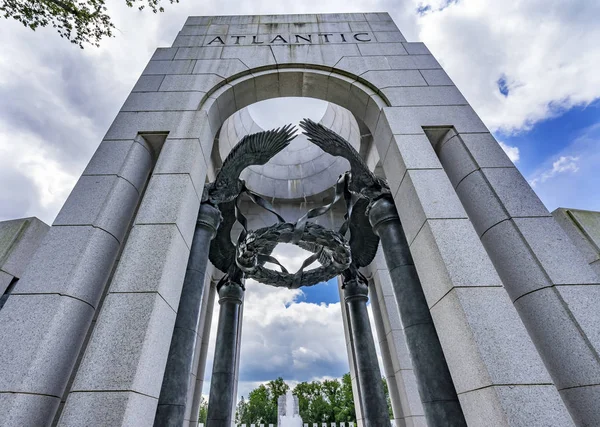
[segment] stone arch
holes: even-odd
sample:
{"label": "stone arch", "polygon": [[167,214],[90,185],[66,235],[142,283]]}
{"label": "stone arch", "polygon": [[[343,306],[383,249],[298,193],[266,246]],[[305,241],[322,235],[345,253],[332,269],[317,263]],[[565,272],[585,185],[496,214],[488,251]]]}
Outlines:
{"label": "stone arch", "polygon": [[316,64],[305,64],[301,67],[280,68],[274,67],[262,67],[258,70],[252,69],[235,75],[212,86],[200,102],[199,111],[206,113],[210,127],[210,133],[202,135],[214,138],[226,119],[236,112],[256,102],[279,97],[307,97],[319,99],[338,105],[352,112],[359,123],[363,124],[374,135],[381,108],[391,105],[386,97],[370,82],[346,71],[340,70],[325,71]]}

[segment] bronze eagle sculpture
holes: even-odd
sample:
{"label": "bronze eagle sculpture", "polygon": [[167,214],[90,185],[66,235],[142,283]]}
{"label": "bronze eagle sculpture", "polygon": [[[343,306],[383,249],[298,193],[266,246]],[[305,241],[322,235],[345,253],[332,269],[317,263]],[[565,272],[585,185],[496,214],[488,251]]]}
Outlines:
{"label": "bronze eagle sculpture", "polygon": [[221,168],[213,182],[206,185],[203,194],[202,201],[209,203],[219,208],[222,216],[222,221],[217,231],[215,238],[211,241],[209,258],[213,265],[221,271],[230,275],[235,275],[239,273],[235,263],[236,248],[231,239],[231,232],[236,220],[235,207],[236,199],[245,189],[245,182],[238,177],[246,167],[253,165],[264,165],[274,156],[290,144],[295,137],[296,128],[290,124],[280,128],[244,136],[240,142],[235,146],[225,159]]}
{"label": "bronze eagle sculpture", "polygon": [[348,190],[358,198],[353,205],[349,220],[350,243],[352,258],[352,263],[349,269],[351,275],[358,274],[358,268],[368,266],[374,258],[379,244],[379,237],[375,235],[369,222],[367,214],[368,208],[371,202],[390,193],[387,182],[370,171],[367,165],[351,144],[338,134],[322,125],[309,119],[305,119],[299,123],[309,141],[320,147],[323,151],[331,155],[344,157],[349,161],[351,169]]}

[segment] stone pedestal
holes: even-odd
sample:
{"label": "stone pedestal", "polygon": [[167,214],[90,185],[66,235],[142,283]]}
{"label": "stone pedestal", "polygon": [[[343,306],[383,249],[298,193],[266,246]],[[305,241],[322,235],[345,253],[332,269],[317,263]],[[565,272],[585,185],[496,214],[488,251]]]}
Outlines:
{"label": "stone pedestal", "polygon": [[428,423],[433,426],[467,426],[429,310],[395,206],[391,200],[384,198],[374,203],[370,211],[369,218],[375,232],[379,236],[391,278],[412,361],[420,395]]}
{"label": "stone pedestal", "polygon": [[201,204],[193,239],[180,300],[168,358],[159,399],[154,426],[156,427],[175,426],[179,427],[183,424],[185,417],[185,410],[192,368],[202,298],[209,251],[209,243],[216,233],[221,218],[219,210],[207,204]]}
{"label": "stone pedestal", "polygon": [[239,334],[238,336],[240,308],[243,298],[243,289],[240,284],[228,280],[218,291],[220,309],[210,390],[207,423],[207,427],[230,427],[232,423],[232,409],[235,399],[236,364]]}
{"label": "stone pedestal", "polygon": [[382,379],[378,364],[377,356],[366,305],[368,298],[368,285],[357,278],[344,282],[344,296],[348,311],[355,350],[358,384],[360,391],[360,395],[364,427],[373,427],[389,425],[389,415],[383,388]]}

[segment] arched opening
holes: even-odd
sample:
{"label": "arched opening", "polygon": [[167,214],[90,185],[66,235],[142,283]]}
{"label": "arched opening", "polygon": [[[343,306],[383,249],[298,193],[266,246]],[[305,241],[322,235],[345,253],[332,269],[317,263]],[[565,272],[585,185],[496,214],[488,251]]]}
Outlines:
{"label": "arched opening", "polygon": [[[349,371],[346,343],[337,278],[333,278],[329,283],[294,291],[269,287],[248,280],[245,296],[239,384],[236,398],[244,396],[259,383],[282,377],[293,387],[299,381],[321,380],[326,377],[340,378]],[[307,210],[333,197],[332,189],[339,176],[350,169],[348,161],[344,158],[331,156],[301,136],[264,166],[248,167],[241,175],[248,187],[269,200],[287,220],[294,222]],[[296,115],[279,114],[283,120],[277,123],[266,108],[258,113],[251,111],[261,106],[261,101],[233,112],[220,125],[218,120],[211,124],[211,129],[219,125],[211,157],[216,169],[243,135],[277,127],[290,122],[294,124],[307,116],[341,135],[375,167],[378,157],[369,128],[364,122],[369,105],[376,106],[366,95],[362,107],[353,98],[354,108],[364,114],[358,118],[350,110],[332,102],[323,102],[322,114],[298,114],[303,109],[291,107]],[[319,77],[295,72],[281,76],[275,71],[278,83],[284,87],[287,79],[301,74],[306,78],[292,95],[336,93],[326,85],[319,88],[312,85],[328,82],[331,76],[317,73]],[[273,255],[290,261],[294,272],[306,256],[292,246],[278,245]],[[252,206],[248,208],[249,229],[263,226],[269,215],[263,212],[251,213]],[[315,220],[333,228],[341,224],[344,212],[340,211]],[[221,113],[227,89],[219,95],[211,94],[208,102]],[[287,97],[262,101],[262,105],[272,102],[277,109]],[[313,110],[320,106],[317,100],[304,95],[303,100],[308,99]],[[347,96],[337,95],[351,100],[352,85],[347,80]],[[262,377],[244,378],[247,372],[262,372]],[[379,106],[376,113],[371,112],[372,128],[376,125]],[[255,354],[270,354],[266,361]],[[261,126],[254,117],[263,114]],[[216,334],[216,322],[215,318],[211,342]],[[234,100],[237,86],[231,82]],[[209,381],[210,359],[206,372]],[[260,76],[253,85],[262,84]],[[332,88],[338,83],[332,78]]]}

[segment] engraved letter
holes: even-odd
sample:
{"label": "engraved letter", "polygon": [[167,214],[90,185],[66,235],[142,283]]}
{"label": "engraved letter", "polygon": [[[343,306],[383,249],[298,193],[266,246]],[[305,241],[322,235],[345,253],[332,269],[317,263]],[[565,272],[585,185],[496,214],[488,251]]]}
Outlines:
{"label": "engraved letter", "polygon": [[238,44],[239,46],[240,42],[240,39],[247,37],[243,35],[241,36],[231,36],[231,37],[236,39],[235,43],[233,44]]}
{"label": "engraved letter", "polygon": [[300,43],[299,39],[301,39],[309,43],[312,43],[312,35],[310,34],[309,33],[306,37],[301,35],[295,35],[296,41],[296,43]]}
{"label": "engraved letter", "polygon": [[218,36],[216,37],[207,44],[210,45],[215,42],[217,41],[221,44],[225,44],[221,38],[222,37]]}
{"label": "engraved letter", "polygon": [[254,35],[253,38],[252,44],[262,44],[265,42],[261,41],[258,41],[257,38],[259,36]]}
{"label": "engraved letter", "polygon": [[368,36],[370,34],[366,33],[358,33],[354,34],[354,39],[361,42],[367,42],[371,41],[371,38],[367,39],[363,39],[359,38],[359,36],[364,35],[364,36]]}
{"label": "engraved letter", "polygon": [[347,41],[344,34],[340,34],[342,42],[347,42]]}
{"label": "engraved letter", "polygon": [[317,35],[321,36],[325,37],[324,38],[325,43],[329,43],[330,42],[328,36],[334,35],[332,34],[324,34],[320,33]]}
{"label": "engraved letter", "polygon": [[287,44],[288,42],[280,35],[278,35],[270,42],[271,44],[275,43],[276,40],[280,39],[282,42]]}

